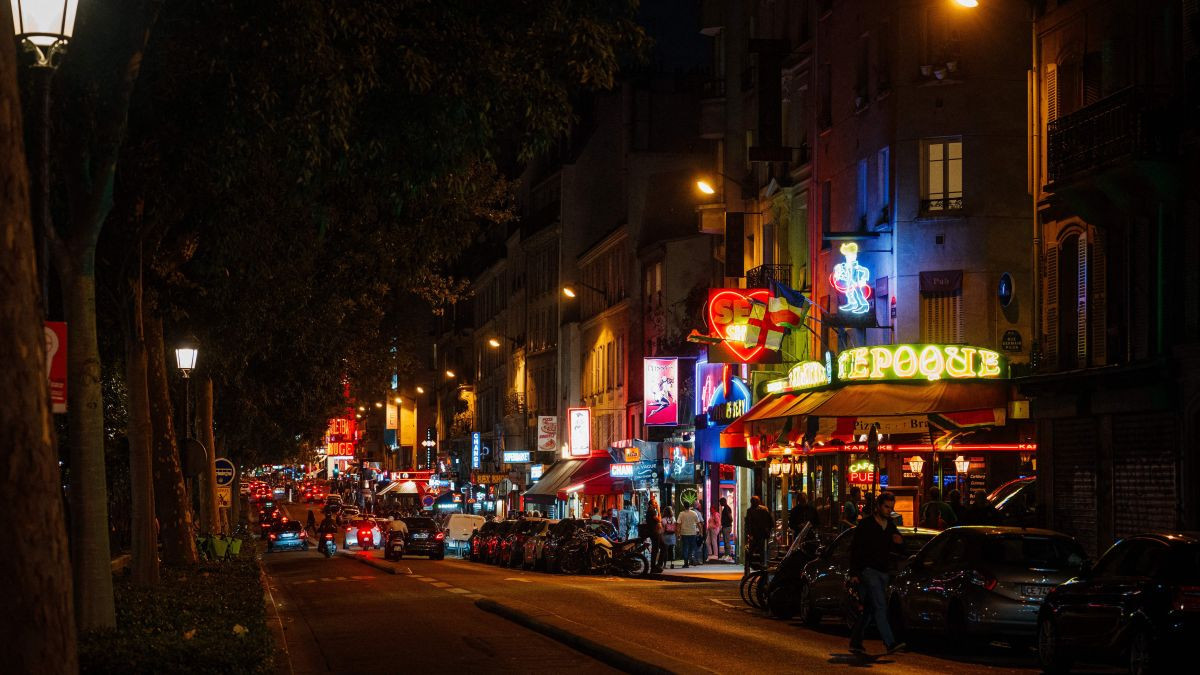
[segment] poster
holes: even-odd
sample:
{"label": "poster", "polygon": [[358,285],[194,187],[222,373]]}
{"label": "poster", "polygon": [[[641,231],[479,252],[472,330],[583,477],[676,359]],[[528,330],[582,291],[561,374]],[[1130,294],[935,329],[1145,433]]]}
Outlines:
{"label": "poster", "polygon": [[67,413],[67,323],[61,322],[45,321],[44,326],[44,334],[46,351],[48,384],[51,398],[52,413]]}
{"label": "poster", "polygon": [[568,449],[570,456],[574,457],[587,456],[591,455],[590,441],[591,425],[590,408],[568,408],[568,422],[569,426]]}
{"label": "poster", "polygon": [[646,426],[661,425],[674,426],[678,424],[679,415],[678,404],[678,360],[674,358],[644,358],[643,373],[644,393],[644,422]]}
{"label": "poster", "polygon": [[553,452],[557,449],[558,421],[557,416],[538,416],[537,451]]}

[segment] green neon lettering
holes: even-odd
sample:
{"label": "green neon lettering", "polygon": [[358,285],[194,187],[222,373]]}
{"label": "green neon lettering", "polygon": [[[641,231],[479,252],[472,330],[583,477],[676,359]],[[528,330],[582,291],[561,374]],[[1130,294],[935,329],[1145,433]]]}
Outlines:
{"label": "green neon lettering", "polygon": [[888,347],[871,347],[870,352],[872,363],[871,373],[870,377],[873,379],[883,379],[885,375],[884,371],[892,367],[893,359],[893,353]]}
{"label": "green neon lettering", "polygon": [[922,349],[919,360],[919,370],[928,380],[935,380],[941,377],[945,369],[945,363],[943,354],[941,348],[936,345],[927,345]]}
{"label": "green neon lettering", "polygon": [[949,377],[956,378],[964,378],[971,377],[973,374],[968,366],[966,354],[956,346],[946,346],[945,351],[947,356],[946,363],[946,371]]}
{"label": "green neon lettering", "polygon": [[896,376],[900,378],[911,378],[917,373],[917,356],[915,350],[910,345],[901,345],[895,351],[893,359],[893,371]]}

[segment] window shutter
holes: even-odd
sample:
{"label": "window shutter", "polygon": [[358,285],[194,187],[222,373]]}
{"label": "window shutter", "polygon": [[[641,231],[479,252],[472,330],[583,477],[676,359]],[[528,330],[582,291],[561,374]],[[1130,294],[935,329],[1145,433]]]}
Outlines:
{"label": "window shutter", "polygon": [[1090,361],[1092,366],[1101,366],[1107,364],[1107,337],[1106,298],[1107,280],[1106,257],[1106,232],[1102,229],[1094,228],[1092,232],[1092,243],[1089,257],[1090,267],[1089,289],[1091,356]]}
{"label": "window shutter", "polygon": [[1052,369],[1057,369],[1058,365],[1058,252],[1057,246],[1049,246],[1046,252],[1046,267],[1044,277],[1045,285],[1045,291],[1043,295],[1046,311],[1044,323],[1045,329],[1045,347],[1046,363],[1051,364]]}
{"label": "window shutter", "polygon": [[1088,306],[1088,240],[1087,233],[1083,232],[1078,236],[1077,279],[1076,343],[1075,347],[1077,367],[1087,367]]}
{"label": "window shutter", "polygon": [[1058,98],[1057,75],[1057,64],[1046,64],[1045,82],[1046,116],[1047,123],[1055,121],[1058,117]]}

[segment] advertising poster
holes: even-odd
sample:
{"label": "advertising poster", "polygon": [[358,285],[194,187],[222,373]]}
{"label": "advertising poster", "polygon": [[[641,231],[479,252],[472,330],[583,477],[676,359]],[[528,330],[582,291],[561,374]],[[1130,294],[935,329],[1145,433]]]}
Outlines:
{"label": "advertising poster", "polygon": [[647,426],[660,425],[674,426],[678,424],[679,415],[678,404],[678,360],[674,358],[644,358],[643,378],[645,395],[644,410],[644,422]]}
{"label": "advertising poster", "polygon": [[571,457],[589,456],[591,452],[590,444],[591,422],[589,408],[568,408],[568,421],[569,427],[568,450]]}
{"label": "advertising poster", "polygon": [[558,420],[557,416],[538,416],[538,425],[537,450],[547,452],[552,452],[556,451],[558,443],[557,439],[558,435]]}
{"label": "advertising poster", "polygon": [[51,413],[67,413],[67,323],[61,322],[45,321],[44,326],[44,332],[47,362],[47,371],[52,408]]}
{"label": "advertising poster", "polygon": [[677,483],[693,483],[695,479],[695,462],[694,447],[681,444],[664,445],[666,463],[664,467],[665,478],[670,482]]}

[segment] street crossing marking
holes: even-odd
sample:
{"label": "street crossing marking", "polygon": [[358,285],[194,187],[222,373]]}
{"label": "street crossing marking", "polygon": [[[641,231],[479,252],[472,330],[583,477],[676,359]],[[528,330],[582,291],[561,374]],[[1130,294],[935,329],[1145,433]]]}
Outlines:
{"label": "street crossing marking", "polygon": [[447,588],[451,587],[451,584],[443,582],[435,582],[431,584],[431,585],[438,588]]}
{"label": "street crossing marking", "polygon": [[486,597],[481,594],[473,593],[465,596],[466,598],[474,600],[480,599],[484,597]]}
{"label": "street crossing marking", "polygon": [[471,593],[468,590],[460,588],[448,588],[444,589],[451,593],[466,594]]}
{"label": "street crossing marking", "polygon": [[436,579],[427,577],[422,577],[418,576],[417,579],[424,582],[432,582],[437,581]]}
{"label": "street crossing marking", "polygon": [[515,581],[525,583],[532,583],[532,580],[523,578],[510,577],[504,579],[510,581]]}

